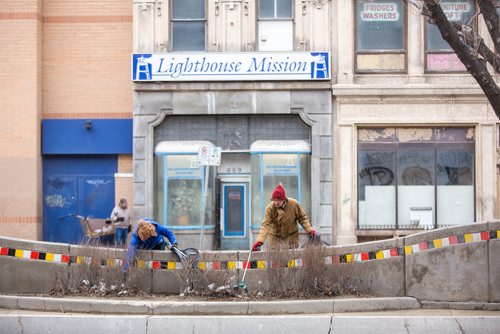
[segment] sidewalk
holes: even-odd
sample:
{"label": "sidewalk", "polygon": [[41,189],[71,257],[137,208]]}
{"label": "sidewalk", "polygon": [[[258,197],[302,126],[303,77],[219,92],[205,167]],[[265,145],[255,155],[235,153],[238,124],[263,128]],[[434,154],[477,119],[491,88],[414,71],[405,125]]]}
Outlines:
{"label": "sidewalk", "polygon": [[[498,304],[446,303],[450,306],[456,306],[463,309],[451,309],[421,308],[426,305],[410,297],[390,298],[340,298],[317,300],[291,300],[270,302],[252,301],[233,302],[207,301],[168,301],[116,299],[56,298],[0,295],[0,333],[19,334],[40,333],[44,332],[81,334],[140,333],[246,334],[313,333],[338,334],[366,333],[443,334],[465,333],[498,334],[500,326],[500,312]],[[476,307],[483,310],[471,310]]]}

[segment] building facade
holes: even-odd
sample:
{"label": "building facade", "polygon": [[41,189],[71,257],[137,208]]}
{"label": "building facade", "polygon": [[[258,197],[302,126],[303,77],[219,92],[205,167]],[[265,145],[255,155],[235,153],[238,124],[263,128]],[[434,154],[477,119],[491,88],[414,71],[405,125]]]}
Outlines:
{"label": "building facade", "polygon": [[[117,167],[95,167],[115,182],[115,197],[129,197],[136,218],[150,216],[174,229],[181,243],[204,249],[247,249],[257,234],[264,208],[276,183],[283,183],[290,197],[298,198],[309,214],[312,223],[326,241],[339,245],[409,234],[420,230],[487,220],[498,216],[498,119],[478,85],[418,10],[404,1],[322,0],[138,0],[130,1],[77,2],[78,7],[62,1],[32,1],[26,9],[15,2],[2,1],[9,9],[0,11],[0,24],[11,29],[30,51],[18,51],[23,75],[38,79],[22,91],[4,78],[2,94],[17,96],[18,100],[4,99],[3,118],[14,121],[20,101],[25,105],[26,118],[1,139],[5,189],[13,188],[16,177],[30,190],[14,195],[2,189],[1,234],[43,239],[42,227],[51,223],[45,206],[47,175],[59,175],[58,163],[48,171],[52,158],[72,159],[86,154],[94,167],[105,158],[117,159]],[[110,138],[95,136],[88,147],[61,140],[72,127],[61,120],[79,122],[83,138],[89,137],[86,122],[116,130],[118,121],[133,121],[130,153],[120,140],[106,150],[102,147]],[[473,0],[441,1],[450,20],[466,22],[472,18],[484,37],[488,34]],[[17,135],[27,140],[14,151],[7,141]],[[244,75],[238,70],[251,61],[260,76],[254,72]],[[216,156],[216,166],[201,160],[204,153]],[[298,77],[289,71],[301,68],[309,77]],[[6,71],[13,69],[11,60],[1,63]],[[45,125],[55,136],[40,133]],[[21,35],[17,26],[26,26],[29,31]],[[12,52],[1,51],[5,59],[12,59]]]}
{"label": "building facade", "polygon": [[[497,118],[481,91],[433,26],[426,23],[417,9],[401,1],[134,1],[134,52],[140,55],[147,54],[163,55],[164,62],[151,65],[170,77],[153,76],[149,81],[134,77],[134,188],[136,213],[161,217],[191,243],[196,242],[203,227],[207,228],[208,247],[224,248],[228,228],[247,229],[251,242],[262,219],[262,206],[253,197],[268,196],[277,179],[278,170],[267,171],[268,163],[258,162],[251,146],[266,142],[310,146],[309,173],[310,183],[304,185],[311,194],[301,196],[314,224],[326,240],[339,244],[404,235],[420,230],[473,222],[493,218],[495,214],[497,187],[495,181],[498,140]],[[238,80],[230,72],[225,80],[219,76],[180,80],[172,77],[174,58],[184,53],[192,57],[217,54],[221,59],[236,52],[256,57],[270,51],[290,55],[328,50],[331,55],[331,77],[330,81],[268,80]],[[177,223],[175,215],[175,194],[182,187],[173,166],[178,142],[198,144],[204,140],[222,150],[221,165],[207,173],[207,194],[200,193],[198,208],[206,197],[207,218],[193,213],[194,223]],[[443,1],[445,12],[451,20],[466,22],[475,15],[474,1]],[[289,178],[280,180],[296,194],[297,182]],[[232,184],[245,186],[232,196]],[[200,189],[203,182],[200,170],[196,187]],[[231,205],[238,211],[249,209],[238,215],[231,211]],[[479,31],[487,32],[479,19]],[[244,221],[246,216],[250,223],[237,223],[233,220]],[[288,148],[281,153],[296,154]],[[190,150],[194,160],[197,148]],[[160,143],[165,151],[156,151]]]}
{"label": "building facade", "polygon": [[118,199],[125,196],[132,204],[132,103],[129,58],[132,51],[132,5],[130,1],[47,1],[37,0],[17,1],[1,0],[0,5],[0,39],[2,43],[0,50],[0,88],[0,114],[5,128],[0,133],[0,235],[49,241],[78,242],[82,235],[79,220],[72,215],[92,216],[102,218],[109,216]]}

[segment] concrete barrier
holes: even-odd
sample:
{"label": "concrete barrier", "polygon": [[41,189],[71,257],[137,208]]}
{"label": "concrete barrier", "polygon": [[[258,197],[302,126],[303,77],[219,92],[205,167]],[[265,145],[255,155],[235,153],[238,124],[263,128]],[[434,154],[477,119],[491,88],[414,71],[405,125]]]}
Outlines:
{"label": "concrete barrier", "polygon": [[[412,296],[426,301],[475,302],[491,303],[500,301],[500,221],[480,223],[422,232],[406,237],[353,245],[324,247],[321,251],[327,268],[331,275],[339,275],[350,280],[361,291],[380,296]],[[91,248],[79,246],[0,237],[0,293],[41,293],[51,291],[57,278],[74,280],[79,261],[96,257],[104,264],[119,270],[125,258],[125,250],[109,248]],[[264,291],[269,288],[270,271],[264,268],[274,261],[270,252],[254,252],[248,264],[248,251],[201,252],[200,269],[218,275],[226,275],[224,279],[234,276],[231,284],[242,282],[245,266],[249,268],[244,278],[249,291]],[[182,272],[174,255],[167,251],[140,251],[138,255],[141,275],[140,288],[147,292],[176,294],[180,292]],[[285,251],[286,261],[278,261],[284,275],[292,279],[301,269],[307,257],[305,249]]]}
{"label": "concrete barrier", "polygon": [[[380,296],[405,296],[405,261],[404,256],[395,256],[381,260],[352,262],[341,265],[344,266],[341,274],[349,278],[352,284],[361,292],[368,293]],[[385,240],[345,246],[335,247],[338,254],[358,254],[383,251],[384,250],[401,248],[404,244],[404,240],[400,237],[395,239]]]}
{"label": "concrete barrier", "polygon": [[[489,240],[481,241],[479,237],[474,240],[474,236],[481,236],[480,232],[487,232],[489,227],[488,223],[479,223],[475,224],[446,228],[429,231],[405,237],[405,251],[411,247],[410,254],[406,254],[406,295],[423,300],[465,302],[469,301],[484,302],[489,302],[489,271],[488,264],[489,260],[488,249]],[[453,244],[443,247],[443,243],[453,243]],[[451,237],[455,241],[450,241]]]}
{"label": "concrete barrier", "polygon": [[497,239],[493,239],[488,242],[488,259],[489,287],[489,302],[500,302],[500,220],[495,222],[490,222],[488,226],[488,231],[497,231]]}
{"label": "concrete barrier", "polygon": [[56,287],[56,283],[59,279],[63,280],[67,279],[68,271],[68,266],[64,264],[41,261],[34,261],[27,259],[22,259],[0,256],[0,293],[24,294],[31,293],[48,293]]}
{"label": "concrete barrier", "polygon": [[479,242],[471,244],[457,245],[453,247],[429,250],[424,253],[406,255],[406,283],[407,295],[423,300],[463,302],[461,301],[488,301],[489,297],[488,274],[488,247],[487,242]]}

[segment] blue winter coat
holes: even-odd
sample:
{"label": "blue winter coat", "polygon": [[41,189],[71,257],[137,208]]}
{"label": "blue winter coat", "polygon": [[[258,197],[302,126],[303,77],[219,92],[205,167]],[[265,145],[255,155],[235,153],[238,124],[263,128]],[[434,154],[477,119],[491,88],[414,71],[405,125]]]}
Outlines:
{"label": "blue winter coat", "polygon": [[143,249],[147,249],[151,250],[156,246],[164,242],[164,235],[168,239],[171,244],[177,243],[176,237],[172,231],[165,227],[150,219],[142,219],[150,223],[154,226],[158,236],[152,236],[144,241],[141,240],[137,234],[136,229],[133,231],[128,249],[125,263],[123,269],[127,270],[129,265],[132,263],[137,253],[137,250]]}

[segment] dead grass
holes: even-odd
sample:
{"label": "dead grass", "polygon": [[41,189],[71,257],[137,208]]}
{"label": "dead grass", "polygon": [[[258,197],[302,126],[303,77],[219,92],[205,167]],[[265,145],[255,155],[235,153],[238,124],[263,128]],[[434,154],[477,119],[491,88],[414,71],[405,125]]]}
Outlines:
{"label": "dead grass", "polygon": [[[204,300],[217,299],[235,300],[248,299],[261,300],[299,298],[318,298],[349,295],[360,295],[350,279],[354,266],[324,263],[327,256],[327,249],[319,244],[312,244],[300,249],[290,249],[285,245],[281,245],[266,253],[267,268],[261,270],[263,278],[268,281],[259,290],[247,291],[240,286],[237,270],[198,270],[198,263],[192,257],[183,263],[183,268],[174,270],[180,282],[179,298],[199,298]],[[97,244],[82,245],[80,252],[82,261],[70,264],[67,276],[55,276],[53,287],[51,295],[62,296],[88,296],[112,298],[117,297],[123,297],[158,298],[159,294],[153,294],[144,290],[141,285],[150,275],[150,269],[140,269],[135,266],[130,266],[127,272],[123,272],[121,264],[110,265],[109,260],[118,258],[117,249],[101,247]],[[300,259],[301,263],[295,263],[296,267],[290,267],[288,262],[294,259]]]}

